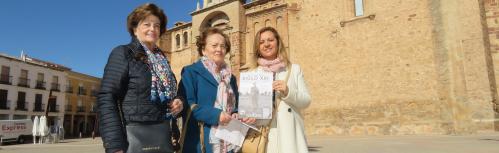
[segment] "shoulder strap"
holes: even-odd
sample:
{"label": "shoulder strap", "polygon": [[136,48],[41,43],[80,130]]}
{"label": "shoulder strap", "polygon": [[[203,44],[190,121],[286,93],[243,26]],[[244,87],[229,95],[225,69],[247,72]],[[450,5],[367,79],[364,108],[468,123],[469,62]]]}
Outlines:
{"label": "shoulder strap", "polygon": [[[290,75],[291,71],[291,68],[292,70],[291,66],[288,66],[287,68],[287,72],[286,76],[284,80],[285,84],[287,85]],[[276,108],[274,108],[274,110],[278,108],[277,107],[278,107],[280,102],[282,98],[281,96],[277,96],[276,102]]]}
{"label": "shoulder strap", "polygon": [[[282,98],[281,96],[277,96],[275,104],[275,106],[272,111],[272,118],[268,125],[269,128],[270,126],[273,121],[275,117],[274,117],[280,102]],[[287,84],[287,82],[288,82],[292,67],[291,69],[291,66],[288,66],[287,68],[287,72],[286,76],[284,80],[285,84]]]}
{"label": "shoulder strap", "polygon": [[192,104],[189,109],[186,110],[187,116],[185,122],[186,123],[183,123],[181,136],[179,142],[181,144],[179,152],[182,153],[183,151],[184,144],[186,132],[187,132],[188,123],[190,119],[192,112],[192,110],[197,108],[199,106],[196,104]]}
{"label": "shoulder strap", "polygon": [[287,84],[287,83],[289,79],[290,74],[292,69],[292,65],[290,65],[289,67],[288,65],[287,72],[286,76],[284,80],[286,84]]}

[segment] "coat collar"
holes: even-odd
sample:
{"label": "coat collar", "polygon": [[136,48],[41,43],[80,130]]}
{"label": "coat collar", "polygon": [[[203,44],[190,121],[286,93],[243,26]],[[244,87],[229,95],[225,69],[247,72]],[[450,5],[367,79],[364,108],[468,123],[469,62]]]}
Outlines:
{"label": "coat collar", "polygon": [[133,55],[134,55],[141,54],[139,53],[145,54],[145,50],[141,44],[136,37],[132,37],[132,38],[131,42],[127,45],[132,51]]}
{"label": "coat collar", "polygon": [[[127,43],[127,47],[131,49],[133,57],[137,59],[138,60],[145,60],[142,58],[147,58],[147,55],[144,47],[141,43],[136,37],[132,37],[131,41],[128,45]],[[159,53],[163,54],[163,56],[167,57],[163,52],[157,45],[155,49],[149,50],[154,53]],[[170,64],[170,60],[167,60],[169,64]]]}
{"label": "coat collar", "polygon": [[215,86],[218,86],[219,83],[217,82],[213,76],[204,66],[201,60],[198,60],[197,62],[193,64],[194,70],[198,73],[206,80],[210,83]]}

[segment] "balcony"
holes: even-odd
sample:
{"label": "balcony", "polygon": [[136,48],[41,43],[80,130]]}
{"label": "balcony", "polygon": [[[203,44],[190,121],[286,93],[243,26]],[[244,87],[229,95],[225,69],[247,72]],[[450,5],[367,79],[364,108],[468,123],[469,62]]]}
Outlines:
{"label": "balcony", "polygon": [[30,88],[29,81],[30,83],[30,79],[25,78],[21,77],[19,77],[19,79],[18,86],[23,87]]}
{"label": "balcony", "polygon": [[45,110],[45,104],[42,104],[40,101],[39,103],[35,102],[34,105],[34,110],[32,111],[37,112],[44,112]]}
{"label": "balcony", "polygon": [[66,105],[65,107],[65,111],[68,112],[72,112],[72,105]]}
{"label": "balcony", "polygon": [[1,76],[0,74],[0,84],[3,84],[12,85],[12,76],[2,74]]}
{"label": "balcony", "polygon": [[59,112],[59,105],[57,105],[51,104],[53,105],[49,105],[49,112]]}
{"label": "balcony", "polygon": [[79,87],[78,95],[86,95],[86,91],[87,92],[85,88],[81,87]]}
{"label": "balcony", "polygon": [[73,93],[73,86],[66,86],[66,92],[69,93]]}
{"label": "balcony", "polygon": [[51,83],[51,90],[54,91],[60,92],[60,84],[56,83]]}
{"label": "balcony", "polygon": [[45,86],[46,82],[38,80],[37,80],[35,88],[38,89],[39,89],[45,90],[46,88],[46,84]]}
{"label": "balcony", "polygon": [[17,105],[15,109],[15,110],[26,111],[27,111],[27,107],[26,107],[28,103],[28,102],[21,101],[17,101]]}
{"label": "balcony", "polygon": [[85,106],[77,106],[77,112],[85,112]]}
{"label": "balcony", "polygon": [[8,100],[0,102],[0,110],[9,110],[10,108],[10,100]]}

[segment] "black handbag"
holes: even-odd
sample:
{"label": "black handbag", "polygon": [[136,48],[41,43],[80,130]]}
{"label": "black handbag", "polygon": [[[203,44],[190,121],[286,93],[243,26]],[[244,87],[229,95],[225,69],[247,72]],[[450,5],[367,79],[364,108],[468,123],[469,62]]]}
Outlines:
{"label": "black handbag", "polygon": [[126,125],[127,139],[129,144],[128,146],[127,153],[172,153],[174,152],[171,140],[170,125],[169,121],[161,121],[157,122],[131,122]]}

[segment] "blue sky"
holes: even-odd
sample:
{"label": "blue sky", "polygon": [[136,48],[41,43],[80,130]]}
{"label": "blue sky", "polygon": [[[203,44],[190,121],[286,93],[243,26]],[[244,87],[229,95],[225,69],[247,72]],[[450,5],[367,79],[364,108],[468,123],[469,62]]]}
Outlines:
{"label": "blue sky", "polygon": [[126,17],[135,7],[148,2],[152,2],[163,8],[168,18],[168,28],[171,28],[174,23],[178,21],[192,21],[190,14],[196,7],[197,0],[154,0],[150,1],[140,0],[74,0],[70,1],[66,0],[2,0],[0,3],[0,52],[9,55],[19,57],[22,49],[28,56],[67,66],[78,72],[98,77],[102,77],[104,67],[111,49],[120,44],[126,44],[130,41],[130,37],[126,29]]}

